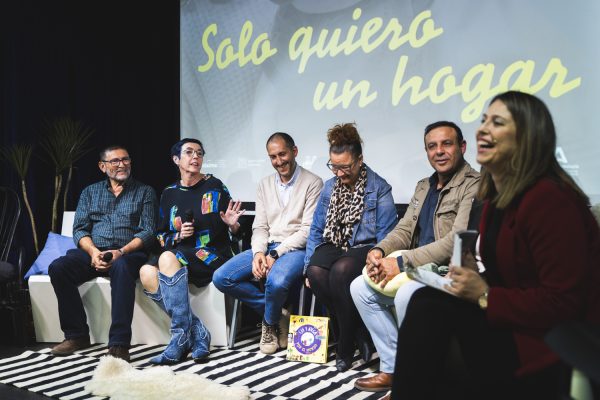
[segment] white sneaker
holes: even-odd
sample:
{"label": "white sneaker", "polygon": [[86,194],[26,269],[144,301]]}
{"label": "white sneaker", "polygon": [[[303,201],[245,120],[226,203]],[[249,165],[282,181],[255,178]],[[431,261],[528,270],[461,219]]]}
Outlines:
{"label": "white sneaker", "polygon": [[278,323],[279,332],[278,335],[278,341],[279,347],[283,349],[287,349],[288,343],[288,339],[290,319],[290,313],[287,309],[283,308],[282,311],[282,315]]}
{"label": "white sneaker", "polygon": [[271,354],[275,353],[278,349],[277,325],[268,325],[263,322],[262,325],[262,330],[260,343],[259,347],[261,352],[265,354]]}

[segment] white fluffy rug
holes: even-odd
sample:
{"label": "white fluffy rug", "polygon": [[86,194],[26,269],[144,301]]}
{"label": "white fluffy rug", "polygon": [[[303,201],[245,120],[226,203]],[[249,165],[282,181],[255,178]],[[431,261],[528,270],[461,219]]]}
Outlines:
{"label": "white fluffy rug", "polygon": [[86,390],[98,396],[110,396],[112,400],[150,400],[183,399],[187,400],[200,399],[206,400],[213,399],[218,400],[231,399],[250,400],[250,391],[245,387],[230,387],[213,382],[192,373],[174,373],[169,367],[163,366],[153,367],[141,370],[136,369],[123,360],[109,356],[101,357],[100,362],[94,372],[92,379],[86,386]]}

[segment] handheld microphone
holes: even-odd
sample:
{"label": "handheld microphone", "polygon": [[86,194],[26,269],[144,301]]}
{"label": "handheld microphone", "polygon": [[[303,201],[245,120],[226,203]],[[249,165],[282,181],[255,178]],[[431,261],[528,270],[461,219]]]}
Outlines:
{"label": "handheld microphone", "polygon": [[186,209],[182,218],[182,223],[191,222],[193,222],[194,216],[193,210],[191,209]]}
{"label": "handheld microphone", "polygon": [[102,260],[107,263],[111,261],[112,261],[113,257],[113,253],[109,251],[109,252],[104,253],[102,257]]}

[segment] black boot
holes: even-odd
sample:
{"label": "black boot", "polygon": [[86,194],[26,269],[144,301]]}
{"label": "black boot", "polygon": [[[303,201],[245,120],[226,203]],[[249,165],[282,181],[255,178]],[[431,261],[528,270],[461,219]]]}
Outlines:
{"label": "black boot", "polygon": [[374,352],[374,346],[371,339],[370,335],[364,326],[358,330],[356,338],[356,343],[362,360],[366,363],[371,360]]}

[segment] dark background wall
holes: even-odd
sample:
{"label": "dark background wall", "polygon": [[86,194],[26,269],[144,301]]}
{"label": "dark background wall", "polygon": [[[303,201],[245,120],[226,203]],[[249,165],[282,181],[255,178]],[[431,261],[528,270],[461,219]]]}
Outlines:
{"label": "dark background wall", "polygon": [[[0,146],[5,147],[15,143],[31,143],[36,145],[26,182],[32,207],[37,220],[41,249],[50,227],[53,180],[53,166],[43,158],[43,153],[37,143],[43,134],[43,120],[66,116],[79,120],[96,130],[92,140],[93,151],[77,163],[68,200],[68,208],[74,210],[82,188],[102,178],[97,166],[98,151],[107,145],[118,143],[128,148],[133,159],[133,175],[138,179],[153,186],[157,193],[177,176],[169,157],[169,148],[179,137],[179,2],[106,1],[44,0],[22,1],[0,1]],[[25,247],[28,264],[34,259],[29,218],[23,209],[15,239],[16,245]],[[0,185],[12,187],[20,193],[20,184],[16,175],[8,164],[0,162]]]}

